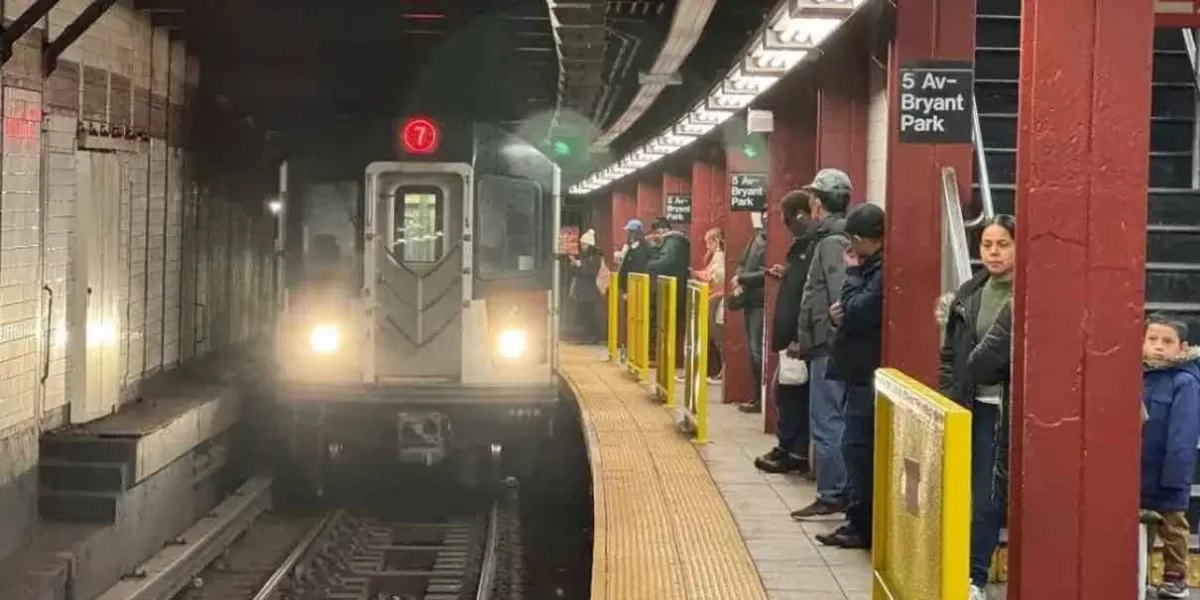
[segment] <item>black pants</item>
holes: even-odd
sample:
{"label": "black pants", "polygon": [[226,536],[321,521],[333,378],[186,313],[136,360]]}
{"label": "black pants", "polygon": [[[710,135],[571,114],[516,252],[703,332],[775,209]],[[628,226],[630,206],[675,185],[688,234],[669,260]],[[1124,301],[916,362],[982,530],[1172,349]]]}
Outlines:
{"label": "black pants", "polygon": [[778,409],[776,431],[779,449],[802,458],[807,462],[810,439],[809,400],[809,389],[807,385],[794,386],[778,384],[778,373],[774,386],[774,397]]}
{"label": "black pants", "polygon": [[575,304],[575,317],[577,334],[583,343],[596,343],[603,340],[606,333],[602,329],[597,313],[597,299],[590,299],[578,300]]}
{"label": "black pants", "polygon": [[875,418],[873,385],[852,384],[846,383],[845,390],[844,430],[842,441],[842,450],[849,486],[849,503],[846,513],[850,526],[860,535],[870,541],[872,534],[872,514],[874,459],[874,436]]}

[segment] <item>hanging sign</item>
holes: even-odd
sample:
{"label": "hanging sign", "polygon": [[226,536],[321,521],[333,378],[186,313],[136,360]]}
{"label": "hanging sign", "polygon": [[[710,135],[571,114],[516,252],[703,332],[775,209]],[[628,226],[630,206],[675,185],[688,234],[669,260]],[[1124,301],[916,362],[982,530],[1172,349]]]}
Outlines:
{"label": "hanging sign", "polygon": [[760,212],[766,208],[766,197],[767,175],[763,173],[731,173],[730,178],[730,185],[729,194],[731,211],[740,212]]}
{"label": "hanging sign", "polygon": [[1155,23],[1156,27],[1173,28],[1184,28],[1189,29],[1200,28],[1200,0],[1155,0]]}
{"label": "hanging sign", "polygon": [[973,78],[973,64],[968,61],[929,60],[904,62],[899,68],[900,92],[899,121],[899,141],[903,143],[926,144],[964,144],[972,142]]}
{"label": "hanging sign", "polygon": [[692,196],[685,194],[667,194],[664,199],[665,212],[665,217],[670,223],[689,224],[692,222]]}

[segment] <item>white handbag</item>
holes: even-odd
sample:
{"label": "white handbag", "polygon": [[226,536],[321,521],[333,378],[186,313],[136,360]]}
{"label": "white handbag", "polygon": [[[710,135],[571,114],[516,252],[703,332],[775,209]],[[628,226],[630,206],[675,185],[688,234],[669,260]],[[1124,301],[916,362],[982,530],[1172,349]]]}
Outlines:
{"label": "white handbag", "polygon": [[797,386],[802,385],[808,382],[809,375],[806,363],[803,359],[793,358],[787,355],[786,351],[779,352],[779,361],[778,382],[782,385]]}

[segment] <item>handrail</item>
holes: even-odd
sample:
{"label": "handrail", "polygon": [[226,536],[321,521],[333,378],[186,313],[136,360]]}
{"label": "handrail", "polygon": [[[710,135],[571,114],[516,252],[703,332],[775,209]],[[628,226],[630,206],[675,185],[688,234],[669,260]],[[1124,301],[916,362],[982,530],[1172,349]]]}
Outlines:
{"label": "handrail", "polygon": [[[1200,90],[1200,58],[1197,46],[1196,29],[1182,29],[1182,34],[1186,51],[1193,71],[1193,84],[1196,90]],[[1200,129],[1193,127],[1192,154],[1192,188],[1200,188]],[[1194,98],[1194,116],[1200,116],[1200,98]]]}
{"label": "handrail", "polygon": [[[943,229],[943,292],[954,291],[972,276],[966,233],[967,227],[958,225],[964,223],[961,210],[956,172],[953,167],[942,167]],[[946,262],[948,253],[950,261]]]}
{"label": "handrail", "polygon": [[972,132],[976,157],[981,203],[980,214],[968,221],[964,221],[966,228],[970,229],[982,225],[984,221],[996,215],[991,189],[990,178],[987,167],[986,155],[982,133],[981,122],[976,99],[973,94],[972,105]]}

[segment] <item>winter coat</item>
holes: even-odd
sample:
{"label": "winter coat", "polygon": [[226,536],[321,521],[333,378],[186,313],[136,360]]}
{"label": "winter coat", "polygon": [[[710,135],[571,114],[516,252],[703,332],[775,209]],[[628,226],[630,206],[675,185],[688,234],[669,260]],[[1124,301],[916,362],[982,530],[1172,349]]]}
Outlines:
{"label": "winter coat", "polygon": [[989,278],[987,271],[979,271],[956,291],[946,314],[945,333],[939,357],[938,389],[943,395],[966,408],[971,408],[975,401],[977,386],[994,385],[1008,382],[1011,359],[1011,305],[1002,309],[995,323],[981,341],[976,334],[976,322],[980,307],[982,291]]}
{"label": "winter coat", "polygon": [[818,241],[814,244],[811,261],[802,296],[798,328],[799,332],[799,345],[807,357],[812,358],[827,353],[827,345],[832,340],[833,334],[829,313],[830,306],[839,300],[845,275],[844,253],[850,244],[844,233],[845,219],[844,215],[832,215],[822,220],[817,229]]}
{"label": "winter coat", "polygon": [[755,235],[747,246],[735,270],[735,275],[738,279],[738,283],[742,288],[743,298],[729,300],[737,311],[745,308],[764,307],[765,270],[764,263],[767,246],[765,230],[756,230]]}
{"label": "winter coat", "polygon": [[811,259],[814,236],[810,235],[793,239],[787,255],[786,269],[778,286],[772,321],[770,337],[772,352],[780,352],[799,339],[798,327],[800,315],[801,301]]}
{"label": "winter coat", "polygon": [[600,269],[602,258],[600,251],[594,247],[584,247],[579,256],[580,266],[575,269],[575,277],[573,287],[574,299],[581,303],[592,303],[598,301],[600,294],[596,282]]}
{"label": "winter coat", "polygon": [[647,241],[641,240],[636,247],[630,245],[624,253],[619,270],[619,282],[620,288],[623,293],[627,291],[627,281],[629,273],[646,273],[648,264],[651,257],[651,251]]}
{"label": "winter coat", "polygon": [[1141,504],[1144,509],[1163,511],[1183,511],[1188,509],[1196,464],[1197,444],[1200,439],[1200,348],[1191,348],[1181,359],[1165,364],[1145,364],[1143,376],[1143,403],[1149,417],[1143,426],[1141,463],[1142,469]]}
{"label": "winter coat", "polygon": [[835,336],[831,349],[832,360],[829,378],[855,385],[870,385],[873,381],[874,373],[881,363],[883,291],[883,250],[864,258],[861,265],[847,268],[840,300],[843,311],[841,323],[835,331]]}

